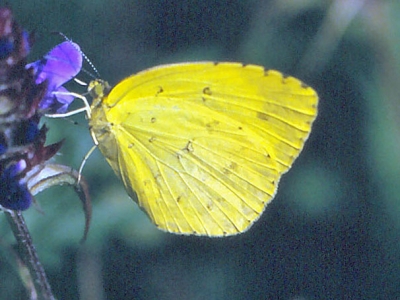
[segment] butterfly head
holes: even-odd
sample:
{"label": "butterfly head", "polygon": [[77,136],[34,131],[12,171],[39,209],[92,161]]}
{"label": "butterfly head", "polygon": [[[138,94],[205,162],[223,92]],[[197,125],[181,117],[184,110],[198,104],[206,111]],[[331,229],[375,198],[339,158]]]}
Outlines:
{"label": "butterfly head", "polygon": [[88,91],[94,101],[92,105],[94,106],[101,102],[101,99],[108,94],[111,89],[111,86],[107,83],[109,82],[100,79],[96,79],[92,81],[91,81],[88,86]]}

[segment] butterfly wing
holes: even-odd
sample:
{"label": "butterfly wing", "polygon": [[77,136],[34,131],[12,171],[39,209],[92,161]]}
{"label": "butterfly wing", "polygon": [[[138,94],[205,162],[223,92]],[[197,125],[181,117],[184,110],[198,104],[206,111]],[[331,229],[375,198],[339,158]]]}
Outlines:
{"label": "butterfly wing", "polygon": [[230,235],[245,231],[262,213],[266,205],[274,197],[281,175],[288,170],[300,152],[308,136],[317,113],[317,96],[315,91],[294,78],[285,76],[275,71],[265,71],[262,67],[232,63],[188,63],[156,67],[132,76],[119,83],[102,102],[101,107],[92,107],[91,129],[99,143],[99,147],[116,173],[122,180],[130,196],[135,199],[136,191],[139,204],[157,226],[169,232],[215,236]]}

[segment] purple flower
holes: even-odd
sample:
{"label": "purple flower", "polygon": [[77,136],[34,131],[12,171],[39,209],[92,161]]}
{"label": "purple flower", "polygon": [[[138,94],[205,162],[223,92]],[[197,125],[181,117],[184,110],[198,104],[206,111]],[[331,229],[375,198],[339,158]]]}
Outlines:
{"label": "purple flower", "polygon": [[33,200],[33,197],[29,191],[25,182],[21,175],[25,172],[27,166],[25,160],[21,160],[11,165],[4,170],[2,170],[0,178],[0,203],[3,207],[14,210],[24,210],[28,208],[31,204]]}
{"label": "purple flower", "polygon": [[80,72],[82,65],[82,56],[79,45],[69,41],[66,41],[56,46],[45,56],[42,59],[30,64],[26,65],[26,69],[33,68],[36,75],[35,83],[39,84],[47,80],[47,93],[41,101],[39,105],[39,109],[48,113],[62,113],[66,112],[70,103],[74,100],[74,96],[65,94],[57,94],[60,93],[68,93],[68,90],[62,86],[64,84],[73,78]]}

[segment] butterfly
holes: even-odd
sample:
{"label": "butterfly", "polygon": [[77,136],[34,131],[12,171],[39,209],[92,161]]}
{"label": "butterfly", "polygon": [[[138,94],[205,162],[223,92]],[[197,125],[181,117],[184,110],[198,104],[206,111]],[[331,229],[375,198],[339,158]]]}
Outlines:
{"label": "butterfly", "polygon": [[315,91],[297,79],[259,66],[234,63],[195,62],[158,66],[133,75],[123,80],[111,89],[105,81],[99,80],[92,81],[88,87],[93,99],[90,111],[89,128],[96,144],[116,174],[122,181],[130,197],[135,200],[158,228],[172,233],[211,236],[227,236],[244,232],[260,217],[266,206],[275,196],[281,176],[288,171],[300,153],[308,137],[317,114],[318,97]]}
{"label": "butterfly", "polygon": [[[82,52],[77,44],[67,41],[55,47],[45,58],[30,65],[36,68],[40,81],[46,80],[50,88],[42,109],[55,116],[68,116],[78,112],[86,111],[89,119],[89,128],[94,141],[118,177],[122,180],[127,192],[147,214],[155,225],[161,229],[173,233],[212,236],[228,236],[246,231],[262,214],[266,206],[275,196],[281,176],[288,171],[302,150],[317,115],[318,97],[314,90],[297,79],[273,70],[266,70],[260,66],[227,62],[223,63],[205,62],[182,63],[159,66],[140,72],[125,79],[112,88],[104,80],[93,80],[87,88],[93,99],[91,107],[84,96],[68,92],[62,85],[78,73],[82,64]],[[71,112],[64,113],[72,99],[73,95],[84,100],[85,107]]]}

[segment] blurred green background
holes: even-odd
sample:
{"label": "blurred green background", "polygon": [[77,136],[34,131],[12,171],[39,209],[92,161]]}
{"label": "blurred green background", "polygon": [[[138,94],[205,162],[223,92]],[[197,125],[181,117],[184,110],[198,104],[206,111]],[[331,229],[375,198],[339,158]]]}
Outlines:
{"label": "blurred green background", "polygon": [[[25,29],[36,32],[36,43],[31,52],[30,61],[38,59],[63,39],[50,33],[59,30],[78,43],[105,79],[114,84],[133,73],[158,64],[198,60],[237,61],[262,65],[297,77],[316,89],[320,96],[319,115],[305,149],[288,174],[283,177],[277,195],[258,222],[246,233],[234,237],[213,239],[172,235],[157,230],[126,194],[122,186],[98,151],[88,161],[83,172],[90,185],[93,208],[93,220],[87,243],[83,248],[78,244],[83,232],[84,218],[79,199],[70,187],[54,187],[36,197],[44,214],[33,207],[24,214],[57,299],[400,299],[400,185],[397,181],[400,176],[399,88],[400,46],[400,2],[364,0],[312,1],[223,0],[183,1],[152,0],[96,1],[31,1],[13,0],[12,7],[16,18]],[[44,120],[49,127],[49,143],[65,138],[64,146],[55,161],[78,169],[82,158],[93,145],[84,115],[67,119]],[[4,217],[0,217],[0,299],[25,299],[25,294],[9,249],[15,241]],[[73,82],[67,87],[74,91],[84,91]],[[83,73],[79,79],[91,80]]]}

